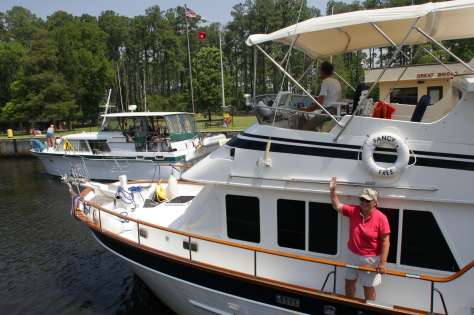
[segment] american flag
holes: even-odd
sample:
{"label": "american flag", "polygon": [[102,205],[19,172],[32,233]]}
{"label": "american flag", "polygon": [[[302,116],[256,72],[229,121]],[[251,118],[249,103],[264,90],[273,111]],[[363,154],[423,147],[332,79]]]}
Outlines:
{"label": "american flag", "polygon": [[188,8],[185,8],[185,16],[189,18],[194,18],[198,17],[197,13],[192,10]]}

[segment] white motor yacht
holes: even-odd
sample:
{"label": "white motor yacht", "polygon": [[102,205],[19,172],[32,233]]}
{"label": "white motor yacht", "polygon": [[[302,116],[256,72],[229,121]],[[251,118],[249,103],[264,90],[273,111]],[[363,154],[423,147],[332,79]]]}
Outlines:
{"label": "white motor yacht", "polygon": [[99,132],[84,132],[67,135],[58,139],[55,147],[47,147],[37,140],[33,140],[31,153],[41,160],[48,174],[62,176],[72,172],[80,174],[84,177],[99,180],[116,180],[120,174],[127,174],[130,179],[151,179],[167,178],[172,174],[178,178],[182,171],[217,148],[221,144],[225,142],[226,138],[223,134],[203,138],[197,131],[193,114],[180,112],[124,112],[120,113],[110,113],[102,115],[104,122]]}
{"label": "white motor yacht", "polygon": [[[460,59],[465,72],[454,74],[447,99],[430,105],[423,102],[411,107],[412,114],[389,119],[373,118],[367,94],[362,93],[353,115],[334,116],[323,108],[314,114],[286,109],[281,114],[277,105],[266,109],[274,112],[273,118],[265,117],[185,172],[181,183],[171,179],[167,184],[151,182],[122,182],[108,185],[86,182],[80,194],[75,192],[72,213],[90,229],[98,242],[130,266],[148,285],[159,298],[179,314],[358,314],[474,314],[474,180],[474,123],[474,70]],[[462,0],[376,10],[363,11],[313,18],[270,34],[251,35],[247,42],[272,59],[260,44],[275,41],[290,44],[316,58],[372,47],[395,45],[399,51],[402,46],[430,42],[443,48],[440,40],[474,37],[474,1]],[[349,268],[373,272],[377,270],[349,264],[347,246],[350,221],[332,209],[329,193],[329,182],[334,175],[339,179],[338,192],[344,203],[357,204],[363,187],[375,188],[379,193],[379,209],[386,214],[391,228],[388,267],[374,301],[365,301],[360,285],[354,298],[345,296],[344,275]],[[314,118],[317,124],[311,129],[305,127],[305,122]],[[429,106],[429,119],[423,119],[424,111]],[[289,79],[297,86],[297,81],[281,68]]]}

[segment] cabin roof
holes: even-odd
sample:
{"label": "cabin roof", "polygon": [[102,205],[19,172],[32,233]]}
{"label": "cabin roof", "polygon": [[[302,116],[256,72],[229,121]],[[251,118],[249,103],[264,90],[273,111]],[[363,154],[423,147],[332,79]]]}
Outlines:
{"label": "cabin roof", "polygon": [[155,117],[153,116],[162,117],[171,115],[184,114],[189,114],[193,115],[193,113],[181,112],[123,112],[119,113],[114,113],[104,114],[100,116],[103,117],[110,118],[125,117],[129,118],[134,117]]}
{"label": "cabin roof", "polygon": [[397,44],[404,42],[405,46],[424,43],[429,41],[415,30],[405,39],[406,35],[410,30],[417,18],[416,26],[437,40],[446,40],[468,38],[474,37],[474,0],[456,0],[409,6],[357,11],[313,18],[276,31],[269,34],[258,34],[250,35],[247,40],[247,45],[256,45],[271,41],[275,41],[290,45],[294,43],[294,47],[315,58],[341,54],[361,49],[392,46],[375,28],[374,23]]}

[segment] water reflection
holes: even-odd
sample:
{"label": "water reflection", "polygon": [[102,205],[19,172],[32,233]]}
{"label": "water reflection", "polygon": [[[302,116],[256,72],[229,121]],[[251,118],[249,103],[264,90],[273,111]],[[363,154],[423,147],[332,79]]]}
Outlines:
{"label": "water reflection", "polygon": [[35,159],[1,159],[0,164],[0,215],[2,222],[0,226],[0,273],[2,277],[0,284],[0,314],[173,314],[153,294],[139,278],[135,276],[125,264],[97,244],[85,227],[69,216],[70,202],[65,186],[56,179],[45,175],[39,162]]}

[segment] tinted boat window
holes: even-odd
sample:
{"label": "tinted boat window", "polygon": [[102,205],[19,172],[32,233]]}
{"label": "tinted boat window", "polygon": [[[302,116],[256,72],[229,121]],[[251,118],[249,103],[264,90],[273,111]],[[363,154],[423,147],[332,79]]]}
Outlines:
{"label": "tinted boat window", "polygon": [[72,146],[73,147],[68,150],[76,151],[87,152],[89,152],[89,148],[86,140],[69,140],[69,142]]}
{"label": "tinted boat window", "polygon": [[399,209],[378,208],[381,212],[385,214],[389,222],[391,234],[390,232],[390,245],[389,254],[387,260],[387,261],[392,263],[396,263],[397,253],[398,238],[399,218]]}
{"label": "tinted boat window", "polygon": [[418,100],[418,88],[416,87],[409,87],[407,88],[395,88],[391,90],[390,95],[390,102],[392,103],[409,104],[416,105]]}
{"label": "tinted boat window", "polygon": [[309,249],[310,251],[333,255],[337,254],[338,226],[338,213],[334,210],[330,204],[323,203],[309,202]]}
{"label": "tinted boat window", "polygon": [[277,202],[277,217],[278,239],[278,246],[305,250],[305,201],[279,199]]}
{"label": "tinted boat window", "polygon": [[227,234],[229,238],[252,242],[260,242],[260,232],[259,209],[259,199],[255,197],[232,195],[226,195]]}
{"label": "tinted boat window", "polygon": [[451,251],[432,213],[424,211],[403,210],[403,229],[401,255],[401,264],[412,266],[441,270],[453,272],[459,271],[459,267],[455,260]]}
{"label": "tinted boat window", "polygon": [[106,141],[107,140],[89,140],[89,145],[93,153],[108,152],[110,152],[110,149]]}

